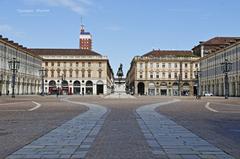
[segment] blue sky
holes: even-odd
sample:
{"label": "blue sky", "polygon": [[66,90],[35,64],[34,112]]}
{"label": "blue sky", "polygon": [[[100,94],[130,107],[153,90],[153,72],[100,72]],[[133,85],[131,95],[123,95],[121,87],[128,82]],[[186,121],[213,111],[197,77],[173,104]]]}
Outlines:
{"label": "blue sky", "polygon": [[109,57],[111,65],[116,73],[119,64],[122,63],[124,68],[124,74],[128,70],[132,59],[136,55],[142,55],[154,49],[182,50],[186,50],[190,49],[200,41],[203,41],[215,36],[240,36],[239,28],[240,24],[239,16],[240,14],[240,0],[0,0],[0,34],[30,48],[79,48],[79,37],[81,18],[82,17],[87,31],[91,32],[93,36],[93,50]]}

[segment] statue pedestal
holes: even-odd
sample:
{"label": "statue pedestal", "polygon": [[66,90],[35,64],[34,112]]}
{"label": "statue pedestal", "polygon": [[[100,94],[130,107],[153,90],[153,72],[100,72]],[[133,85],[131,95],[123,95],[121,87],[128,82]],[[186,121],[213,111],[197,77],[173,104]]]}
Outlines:
{"label": "statue pedestal", "polygon": [[114,98],[112,99],[117,98],[135,98],[135,97],[129,94],[126,94],[126,90],[125,79],[121,79],[123,78],[119,79],[115,79],[114,88],[114,93],[113,93],[109,95],[104,97],[105,98]]}

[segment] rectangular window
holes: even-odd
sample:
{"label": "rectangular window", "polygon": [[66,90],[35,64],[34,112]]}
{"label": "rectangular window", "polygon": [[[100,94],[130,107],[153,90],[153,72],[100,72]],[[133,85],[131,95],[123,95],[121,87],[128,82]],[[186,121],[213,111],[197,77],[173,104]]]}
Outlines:
{"label": "rectangular window", "polygon": [[168,78],[171,78],[171,73],[169,71],[168,76]]}
{"label": "rectangular window", "polygon": [[99,67],[103,66],[102,65],[101,61],[100,63],[99,61]]}
{"label": "rectangular window", "polygon": [[85,67],[85,62],[82,62],[82,67]]}
{"label": "rectangular window", "polygon": [[174,74],[174,78],[177,79],[177,76],[178,78],[176,71]]}
{"label": "rectangular window", "polygon": [[88,67],[91,67],[91,62],[88,62]]}
{"label": "rectangular window", "polygon": [[159,68],[159,63],[158,64],[157,62],[156,67]]}
{"label": "rectangular window", "polygon": [[198,66],[198,64],[195,64],[196,69]]}
{"label": "rectangular window", "polygon": [[185,62],[185,68],[189,67],[188,66],[187,62],[186,64]]}
{"label": "rectangular window", "polygon": [[153,74],[150,74],[150,78],[152,79],[153,78]]}
{"label": "rectangular window", "polygon": [[163,78],[165,78],[165,72],[163,72],[162,75]]}
{"label": "rectangular window", "polygon": [[70,77],[72,77],[72,71],[70,71],[69,74]]}
{"label": "rectangular window", "polygon": [[45,77],[48,77],[48,70],[46,68]]}
{"label": "rectangular window", "polygon": [[188,73],[185,73],[185,79],[189,78],[188,77]]}
{"label": "rectangular window", "polygon": [[159,74],[158,75],[157,73],[156,78],[159,78]]}
{"label": "rectangular window", "polygon": [[162,63],[162,68],[165,68],[165,63]]}
{"label": "rectangular window", "polygon": [[66,67],[66,62],[64,62],[64,67]]}
{"label": "rectangular window", "polygon": [[70,62],[70,67],[72,67],[72,62]]}
{"label": "rectangular window", "polygon": [[45,66],[48,66],[48,62],[45,62]]}
{"label": "rectangular window", "polygon": [[57,65],[60,66],[60,62],[59,61]]}
{"label": "rectangular window", "polygon": [[175,62],[174,67],[177,68],[177,63],[176,64]]}
{"label": "rectangular window", "polygon": [[77,63],[76,61],[76,67],[80,66],[79,65],[78,61]]}
{"label": "rectangular window", "polygon": [[99,78],[103,77],[102,76],[102,71],[99,71]]}
{"label": "rectangular window", "polygon": [[54,66],[54,62],[51,62],[51,66]]}

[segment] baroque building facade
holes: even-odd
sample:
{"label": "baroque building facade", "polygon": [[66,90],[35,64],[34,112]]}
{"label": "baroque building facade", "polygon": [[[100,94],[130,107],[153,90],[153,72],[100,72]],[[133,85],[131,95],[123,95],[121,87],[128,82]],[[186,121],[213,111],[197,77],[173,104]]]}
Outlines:
{"label": "baroque building facade", "polygon": [[196,94],[196,81],[194,72],[198,69],[199,57],[193,55],[191,51],[162,50],[154,50],[142,56],[135,56],[131,62],[131,66],[127,74],[126,80],[127,90],[130,94],[147,95],[175,96],[182,95],[191,95]]}
{"label": "baroque building facade", "polygon": [[93,95],[108,94],[112,92],[113,86],[113,72],[108,59],[107,56],[104,56],[96,52],[92,51],[92,37],[90,33],[85,31],[84,26],[85,25],[81,25],[79,40],[80,45],[78,49],[31,49],[35,54],[43,58],[42,66],[46,71],[46,75],[44,78],[44,92],[48,94],[57,94],[57,93],[70,95],[74,94],[89,95]]}
{"label": "baroque building facade", "polygon": [[70,94],[92,95],[107,94],[111,93],[112,88],[113,84],[113,72],[107,57],[93,51],[86,49],[31,49],[35,53],[43,58],[42,68],[43,66],[46,70],[46,76],[44,79],[44,83],[45,93],[51,94],[55,94],[58,92],[62,94]]}
{"label": "baroque building facade", "polygon": [[39,73],[40,68],[41,70],[42,60],[42,59],[34,54],[28,49],[19,44],[7,39],[0,36],[0,93],[4,95],[12,94],[12,76],[13,74],[9,67],[9,61],[12,61],[14,57],[16,60],[20,62],[20,67],[16,74],[15,87],[15,93],[16,95],[37,94],[41,91],[40,89],[41,79]]}
{"label": "baroque building facade", "polygon": [[[224,96],[225,94],[225,83],[224,74],[222,68],[222,63],[224,63],[225,59],[232,63],[231,68],[228,74],[229,78],[228,84],[229,88],[229,96],[240,96],[240,69],[239,71],[240,65],[240,37],[220,37],[223,42],[222,44],[215,47],[209,50],[207,55],[201,58],[200,65],[201,77],[200,75],[201,91],[202,93],[207,92],[213,93],[213,95],[220,96]],[[205,42],[208,43],[209,41]],[[222,40],[225,39],[224,41]]]}

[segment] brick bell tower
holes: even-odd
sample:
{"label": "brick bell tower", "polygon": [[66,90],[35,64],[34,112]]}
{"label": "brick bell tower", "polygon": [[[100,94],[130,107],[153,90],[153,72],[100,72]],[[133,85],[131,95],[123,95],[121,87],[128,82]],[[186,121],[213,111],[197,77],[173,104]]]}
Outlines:
{"label": "brick bell tower", "polygon": [[79,44],[80,49],[92,50],[92,34],[91,36],[90,32],[85,32],[84,25],[81,25],[80,34],[80,46]]}

